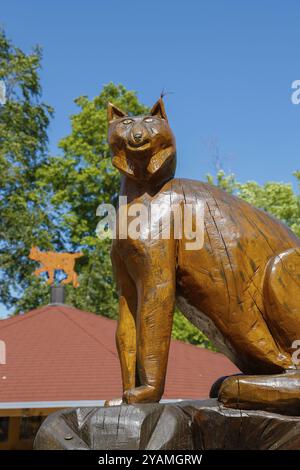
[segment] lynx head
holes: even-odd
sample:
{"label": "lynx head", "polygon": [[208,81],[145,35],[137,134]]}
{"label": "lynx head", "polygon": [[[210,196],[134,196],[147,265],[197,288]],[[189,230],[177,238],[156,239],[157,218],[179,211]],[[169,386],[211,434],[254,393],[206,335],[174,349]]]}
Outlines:
{"label": "lynx head", "polygon": [[29,259],[33,260],[37,260],[39,256],[39,250],[36,246],[32,246],[30,250],[29,257]]}
{"label": "lynx head", "polygon": [[112,104],[108,103],[108,120],[109,124],[108,133],[108,140],[110,148],[112,152],[112,163],[120,172],[130,177],[141,181],[150,179],[162,181],[172,178],[174,176],[176,164],[176,154],[175,139],[169,125],[162,99],[160,98],[151,110],[149,114],[141,116],[129,116]]}

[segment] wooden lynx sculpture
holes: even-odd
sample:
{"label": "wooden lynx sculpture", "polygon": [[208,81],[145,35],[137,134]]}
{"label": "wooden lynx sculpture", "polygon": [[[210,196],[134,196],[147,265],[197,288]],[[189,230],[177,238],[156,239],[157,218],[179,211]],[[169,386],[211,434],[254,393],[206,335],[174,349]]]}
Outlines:
{"label": "wooden lynx sculpture", "polygon": [[286,413],[300,414],[300,372],[292,359],[294,340],[300,340],[300,241],[287,226],[271,216],[236,197],[208,184],[184,179],[175,179],[176,152],[174,136],[169,126],[162,99],[160,99],[146,116],[128,116],[112,104],[108,105],[109,130],[108,135],[113,164],[122,174],[120,195],[127,196],[127,210],[134,203],[141,203],[148,208],[153,204],[194,204],[200,201],[204,204],[204,245],[199,250],[185,250],[185,239],[149,239],[115,238],[112,247],[112,261],[116,277],[119,296],[119,319],[117,331],[117,346],[121,364],[124,393],[122,399],[110,400],[106,404],[153,402],[159,401],[163,395],[175,301],[185,316],[212,340],[218,348],[232,360],[245,375],[238,375],[227,378],[220,385],[219,398],[226,406],[234,407],[276,410]]}

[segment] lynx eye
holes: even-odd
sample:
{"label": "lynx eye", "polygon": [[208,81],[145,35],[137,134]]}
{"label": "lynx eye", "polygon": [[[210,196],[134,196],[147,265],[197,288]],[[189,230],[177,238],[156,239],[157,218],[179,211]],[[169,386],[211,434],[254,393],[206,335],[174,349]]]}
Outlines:
{"label": "lynx eye", "polygon": [[134,121],[131,119],[126,119],[122,121],[123,124],[128,125],[132,123]]}
{"label": "lynx eye", "polygon": [[151,117],[148,117],[144,119],[144,122],[149,123],[151,123],[155,120]]}

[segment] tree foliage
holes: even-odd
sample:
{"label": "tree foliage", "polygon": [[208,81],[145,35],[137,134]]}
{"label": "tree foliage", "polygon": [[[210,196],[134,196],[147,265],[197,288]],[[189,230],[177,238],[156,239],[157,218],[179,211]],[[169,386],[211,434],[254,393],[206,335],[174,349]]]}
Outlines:
{"label": "tree foliage", "polygon": [[41,51],[36,47],[29,55],[13,46],[3,31],[0,31],[0,80],[4,81],[7,90],[6,103],[0,107],[0,267],[0,299],[9,307],[16,305],[21,294],[31,281],[32,264],[27,257],[31,245],[37,244],[43,248],[51,247],[55,232],[47,204],[46,194],[41,190],[40,183],[37,172],[46,159],[47,143],[47,129],[52,112],[51,108],[40,101],[41,90],[39,76],[39,72],[41,57]]}
{"label": "tree foliage", "polygon": [[197,328],[176,308],[175,310],[174,317],[172,333],[172,337],[179,340],[210,349],[216,351],[216,349],[203,332],[202,332]]}

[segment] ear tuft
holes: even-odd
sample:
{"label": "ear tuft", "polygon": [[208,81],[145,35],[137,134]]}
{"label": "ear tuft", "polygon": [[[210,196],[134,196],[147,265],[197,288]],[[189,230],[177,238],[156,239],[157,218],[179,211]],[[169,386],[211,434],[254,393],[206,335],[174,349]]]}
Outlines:
{"label": "ear tuft", "polygon": [[126,116],[126,113],[125,113],[117,107],[111,103],[109,102],[108,101],[107,112],[107,117],[109,122],[110,122],[123,117]]}
{"label": "ear tuft", "polygon": [[167,117],[164,105],[162,98],[160,98],[154,105],[151,110],[150,114],[153,116],[156,116],[166,120],[168,120]]}

